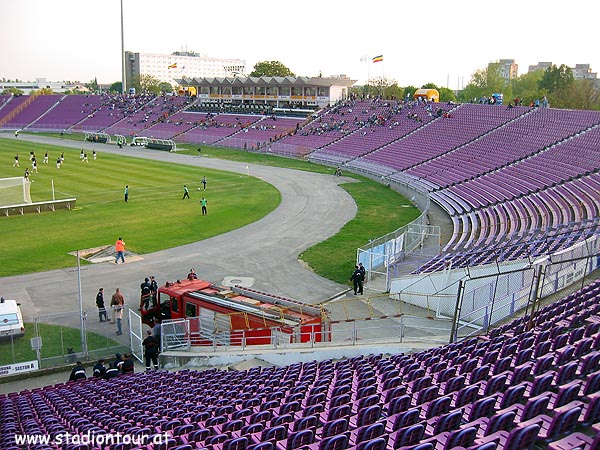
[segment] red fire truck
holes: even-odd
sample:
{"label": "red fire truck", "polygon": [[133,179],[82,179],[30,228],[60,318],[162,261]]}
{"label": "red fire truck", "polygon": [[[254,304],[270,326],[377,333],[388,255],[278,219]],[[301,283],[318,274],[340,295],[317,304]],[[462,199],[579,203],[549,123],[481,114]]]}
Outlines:
{"label": "red fire truck", "polygon": [[157,304],[147,310],[142,309],[143,321],[152,327],[158,316],[163,322],[163,331],[168,323],[184,319],[188,322],[187,332],[192,345],[240,345],[257,345],[272,344],[275,337],[280,342],[284,341],[289,343],[330,341],[331,333],[329,312],[323,307],[309,305],[298,301],[238,286],[230,287],[222,287],[200,279],[193,279],[167,283],[158,289]]}

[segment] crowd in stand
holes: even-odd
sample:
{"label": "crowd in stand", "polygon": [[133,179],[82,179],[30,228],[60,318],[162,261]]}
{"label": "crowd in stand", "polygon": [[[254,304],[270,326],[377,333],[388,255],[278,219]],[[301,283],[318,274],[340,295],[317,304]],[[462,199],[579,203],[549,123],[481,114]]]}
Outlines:
{"label": "crowd in stand", "polygon": [[[434,109],[431,102],[424,101],[420,99],[414,101],[394,100],[385,100],[377,97],[371,100],[358,101],[353,98],[339,102],[330,108],[324,108],[322,113],[311,122],[299,130],[298,134],[302,136],[321,135],[331,132],[338,132],[344,134],[349,134],[359,128],[381,126],[387,126],[391,128],[399,126],[403,117],[403,111],[410,110],[405,114],[407,119],[423,123],[423,118],[415,111],[420,108],[425,110],[425,114],[430,117],[439,117],[445,114],[445,110],[439,107]],[[362,108],[358,114],[355,108]],[[363,130],[363,136],[367,131]],[[393,119],[392,123],[388,122]]]}
{"label": "crowd in stand", "polygon": [[[130,354],[121,355],[120,353],[115,353],[115,359],[109,363],[108,368],[104,359],[100,359],[92,368],[92,374],[94,378],[105,379],[110,379],[121,375],[125,375],[134,373],[134,362]],[[81,361],[77,361],[70,374],[69,381],[75,381],[87,379],[86,370]]]}

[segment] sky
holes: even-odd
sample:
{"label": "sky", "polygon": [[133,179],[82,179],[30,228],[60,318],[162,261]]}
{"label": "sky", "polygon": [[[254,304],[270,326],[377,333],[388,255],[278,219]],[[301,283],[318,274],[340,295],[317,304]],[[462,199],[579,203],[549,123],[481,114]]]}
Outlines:
{"label": "sky", "polygon": [[[383,76],[403,86],[430,83],[455,89],[467,85],[473,73],[500,59],[514,59],[519,67],[519,74],[526,73],[529,65],[544,61],[573,66],[578,63],[589,63],[593,71],[600,71],[600,54],[598,47],[596,2],[592,0],[574,0],[564,3],[530,0],[479,1],[471,0],[381,0],[373,4],[351,0],[304,0],[300,1],[254,0],[229,0],[225,3],[202,0],[123,0],[125,51],[167,54],[180,50],[187,50],[218,58],[233,58],[245,60],[248,74],[258,61],[278,60],[299,76],[346,75],[362,84],[369,78]],[[27,81],[44,78],[50,81],[78,81],[84,83],[96,78],[102,84],[121,80],[121,49],[120,0],[0,0],[0,14],[3,18],[0,30],[0,78]],[[372,57],[383,54],[383,62],[373,63]]]}

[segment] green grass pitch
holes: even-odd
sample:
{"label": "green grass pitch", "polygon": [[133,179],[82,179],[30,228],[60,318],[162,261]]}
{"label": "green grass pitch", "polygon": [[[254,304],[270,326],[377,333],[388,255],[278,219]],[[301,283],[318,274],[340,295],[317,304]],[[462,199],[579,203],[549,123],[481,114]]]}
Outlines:
{"label": "green grass pitch", "polygon": [[[97,151],[96,161],[88,152],[88,163],[81,162],[78,150],[5,139],[0,139],[0,178],[22,176],[26,167],[30,168],[29,151],[34,150],[38,161],[38,173],[32,173],[31,197],[33,202],[52,200],[52,181],[57,199],[76,197],[76,209],[19,216],[0,217],[0,251],[4,263],[0,267],[0,277],[67,267],[75,265],[75,258],[68,253],[76,250],[114,244],[117,237],[122,236],[131,252],[142,254],[194,242],[227,232],[258,220],[277,207],[280,201],[280,194],[274,187],[256,178],[225,172],[114,155]],[[202,195],[208,199],[208,216],[202,216],[199,202]],[[63,150],[65,154],[65,162],[60,170],[56,170],[56,159]],[[208,181],[206,192],[197,190],[204,175]],[[184,183],[189,187],[191,199],[182,200]],[[129,201],[125,204],[123,193],[125,185],[129,185]],[[17,151],[20,157],[20,168],[12,167]],[[42,164],[46,149],[49,153],[49,164]]]}

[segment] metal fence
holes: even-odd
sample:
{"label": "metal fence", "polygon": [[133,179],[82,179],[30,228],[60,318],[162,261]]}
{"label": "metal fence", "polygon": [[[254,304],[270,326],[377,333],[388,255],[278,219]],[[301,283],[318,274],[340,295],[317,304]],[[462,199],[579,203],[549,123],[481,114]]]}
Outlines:
{"label": "metal fence", "polygon": [[460,281],[454,309],[454,323],[452,340],[458,340],[473,334],[487,332],[491,326],[510,319],[517,314],[529,313],[533,315],[543,301],[559,294],[564,289],[576,289],[584,285],[596,276],[595,272],[600,266],[600,257],[598,250],[600,239],[596,235],[568,249],[537,259],[531,264],[523,268],[469,277]]}
{"label": "metal fence", "polygon": [[[290,335],[277,328],[242,330],[233,337],[229,332],[223,331],[204,336],[196,330],[194,324],[198,318],[172,320],[163,322],[161,336],[161,351],[188,351],[195,349],[204,352],[217,352],[246,350],[250,348],[257,349],[319,348],[333,346],[353,346],[374,343],[388,343],[425,342],[434,345],[446,343],[450,327],[448,321],[437,326],[424,317],[403,315],[396,318],[383,317],[366,320],[350,320],[333,323],[330,329],[319,331],[295,332],[295,342],[290,342]],[[265,332],[266,337],[253,335],[258,331]],[[423,330],[428,331],[424,335]]]}
{"label": "metal fence", "polygon": [[177,137],[173,138],[177,142],[213,147],[219,147],[239,149],[250,152],[283,157],[296,158],[304,158],[315,149],[308,146],[295,144],[289,144],[278,142],[271,143],[263,141],[252,142],[247,139],[227,138],[222,141],[219,139],[213,143],[213,140],[219,137],[213,136],[204,136],[200,135],[186,134],[184,140]]}
{"label": "metal fence", "polygon": [[[47,368],[72,363],[78,360],[89,361],[112,355],[118,352],[123,353],[128,351],[129,346],[116,340],[116,325],[106,322],[99,323],[98,310],[83,311],[83,315],[76,311],[24,318],[25,330],[25,336],[6,339],[0,342],[0,366],[32,361],[38,361],[38,368]],[[31,345],[36,343],[42,344],[38,352]],[[127,320],[123,319],[123,332],[127,329]]]}

